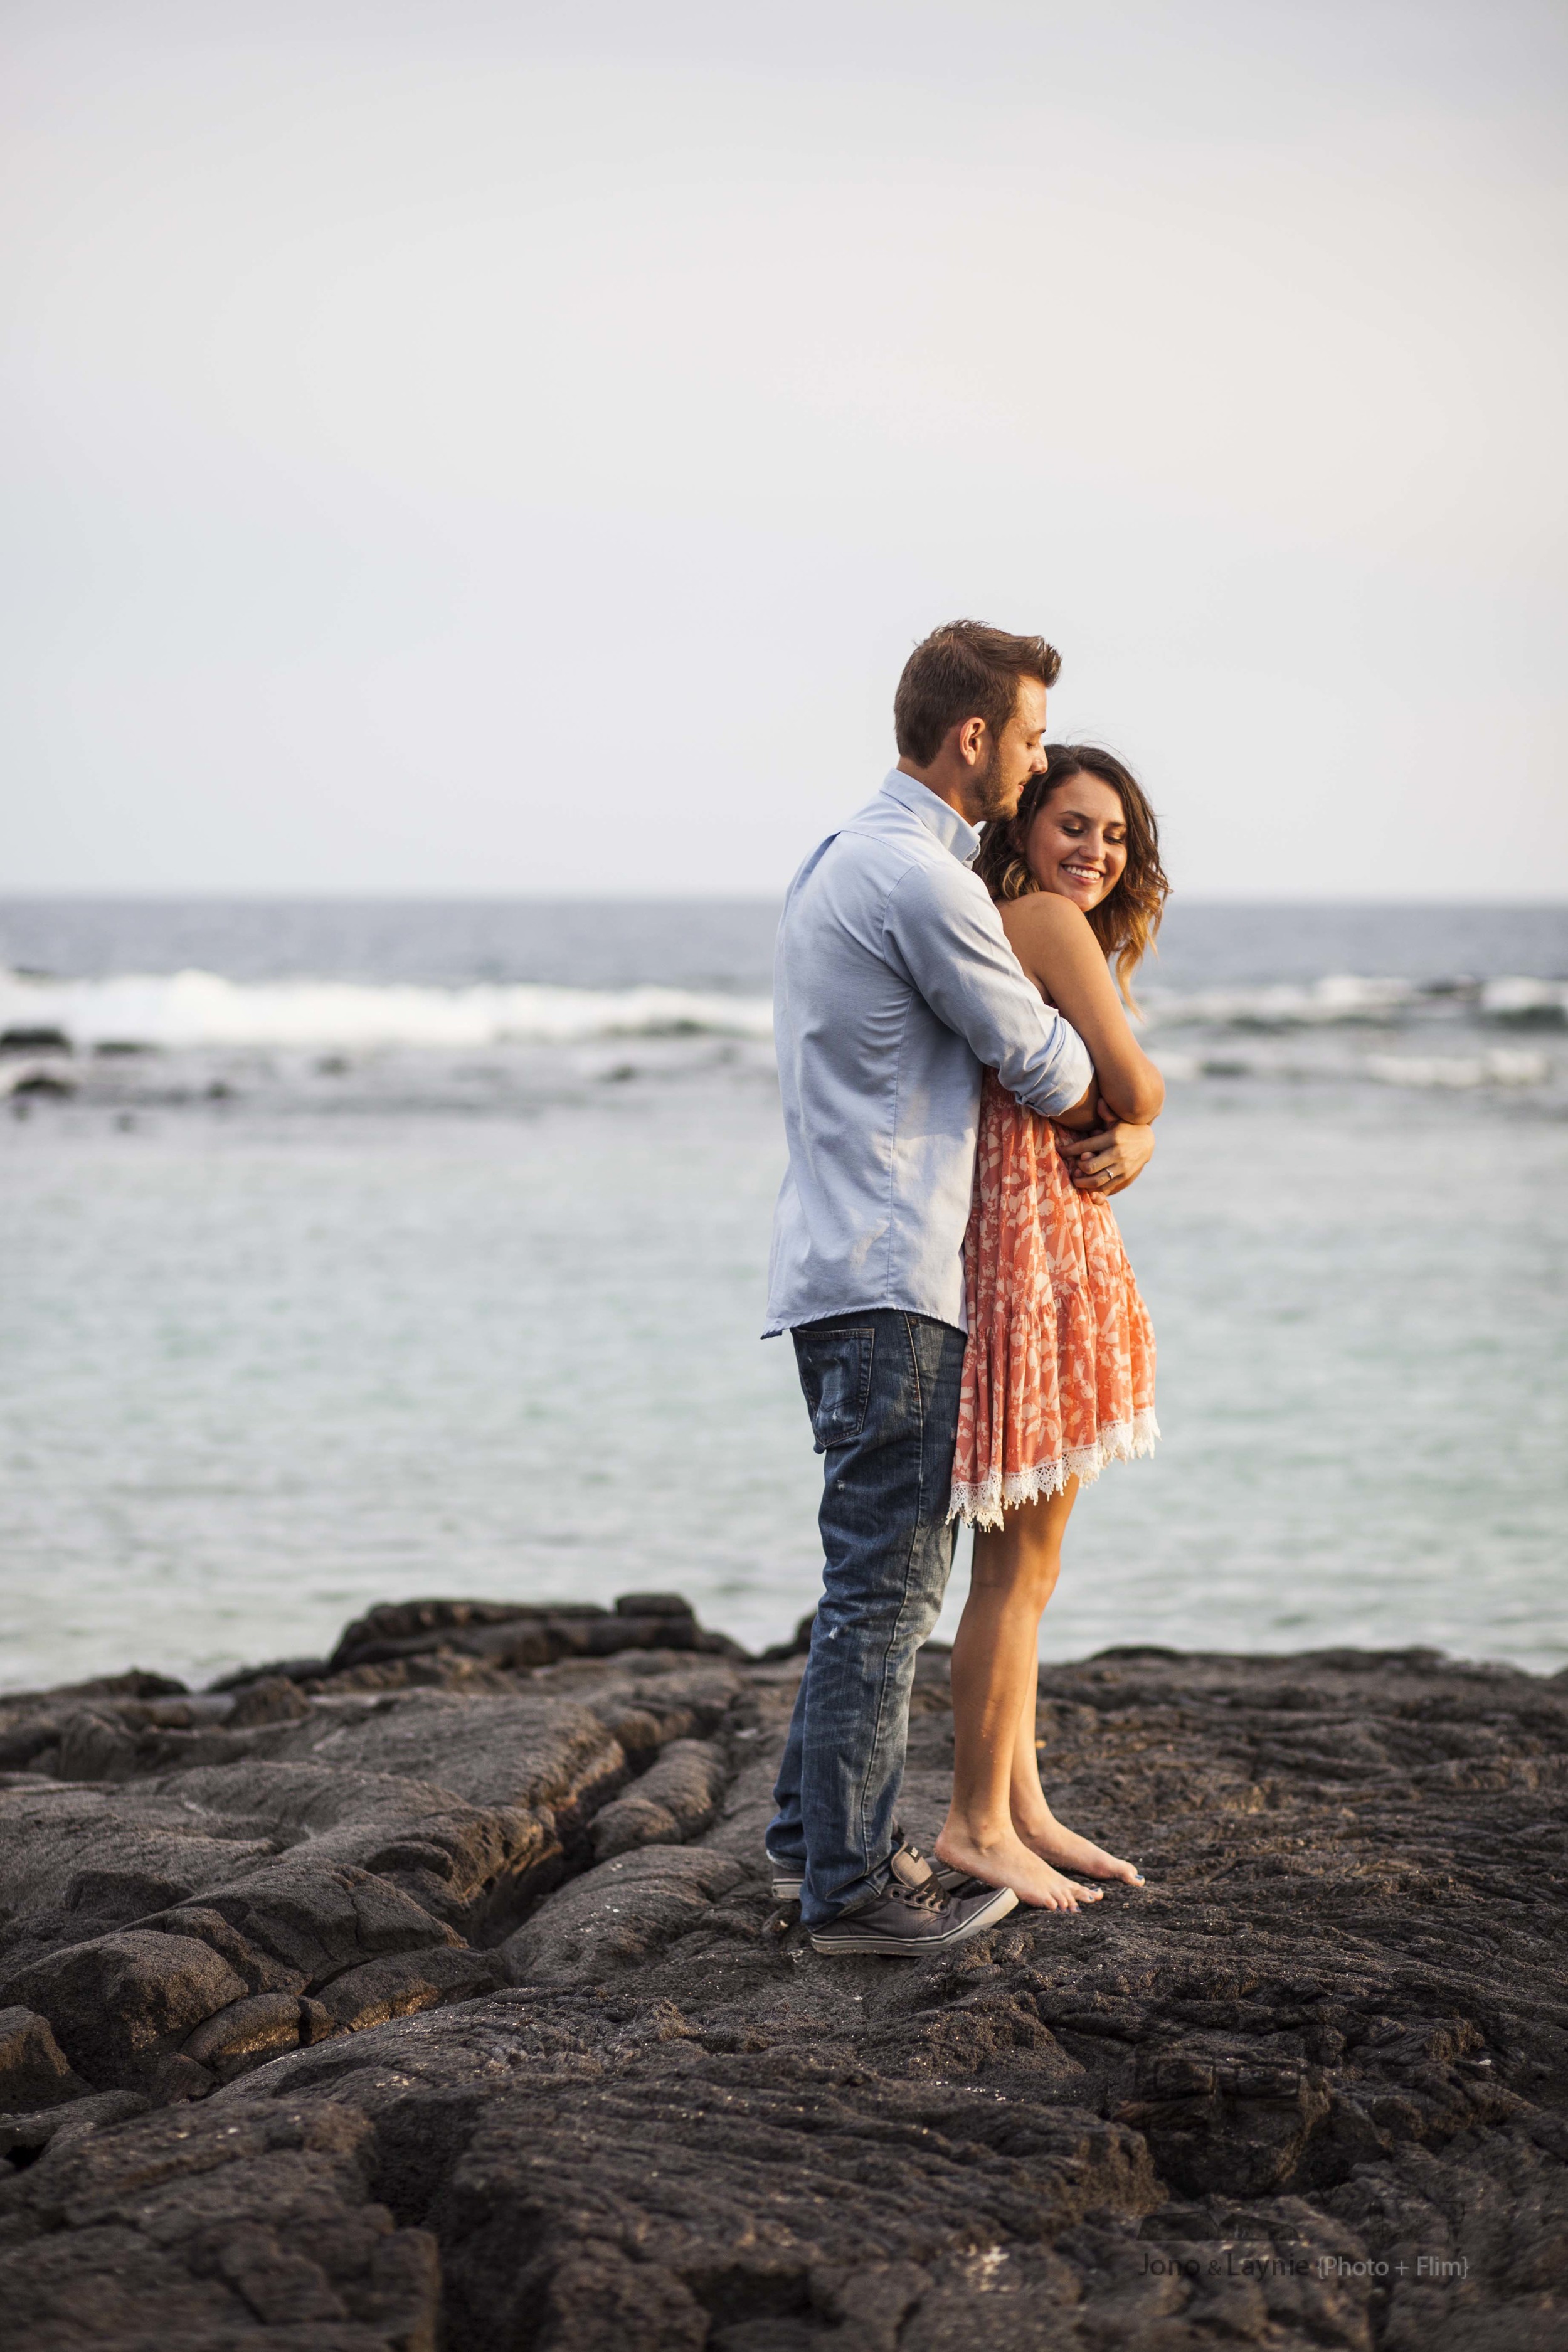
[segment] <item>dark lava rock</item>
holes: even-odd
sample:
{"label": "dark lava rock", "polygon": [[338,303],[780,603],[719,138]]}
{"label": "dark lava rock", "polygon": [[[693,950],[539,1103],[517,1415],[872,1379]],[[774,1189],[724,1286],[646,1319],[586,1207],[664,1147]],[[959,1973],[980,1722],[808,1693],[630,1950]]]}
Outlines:
{"label": "dark lava rock", "polygon": [[461,1948],[432,1948],[416,1955],[398,1955],[373,1961],[334,1979],[322,1989],[318,2006],[324,2020],[324,2031],[303,2037],[319,2040],[331,2031],[359,2032],[394,2018],[497,1990],[510,1979],[502,1953]]}
{"label": "dark lava rock", "polygon": [[62,2146],[88,2132],[147,2112],[153,2103],[147,2095],[131,2091],[113,2091],[79,2096],[68,2105],[16,2113],[0,2110],[0,2158],[16,2172],[25,2168],[49,2145],[58,2138]]}
{"label": "dark lava rock", "polygon": [[[1254,2344],[1267,2352],[1546,2352],[1568,2340],[1568,1993],[1559,1956],[1568,1829],[1568,1681],[1448,1663],[1429,1651],[1244,1659],[1125,1649],[1041,1675],[1045,1777],[1060,1816],[1140,1861],[1149,1881],[1077,1916],[1022,1914],[938,1962],[822,1961],[770,1893],[760,1845],[799,1659],[751,1664],[713,1643],[667,1595],[597,1613],[419,1601],[360,1621],[331,1671],[234,1678],[238,1698],[102,1688],[0,1703],[0,2064],[29,2106],[0,2123],[0,2310],[28,2347],[448,2352],[1173,2352]],[[952,1754],[945,1658],[928,1652],[919,1674],[901,1816],[923,1843],[942,1818]],[[623,1624],[621,1650],[573,1642],[530,1664],[519,1629]]]}
{"label": "dark lava rock", "polygon": [[379,1606],[347,1627],[329,1664],[329,1673],[434,1657],[474,1658],[506,1670],[550,1664],[560,1658],[605,1656],[630,1649],[693,1649],[739,1658],[746,1654],[722,1635],[705,1632],[679,1595],[623,1595],[609,1612],[593,1603],[531,1604],[436,1600]]}
{"label": "dark lava rock", "polygon": [[0,2008],[0,2112],[14,2113],[49,2108],[86,2095],[89,2086],[73,2072],[45,2019],[22,2006]]}
{"label": "dark lava rock", "polygon": [[184,2044],[184,2054],[226,2081],[264,2061],[300,2045],[303,2007],[298,1996],[275,1991],[245,1996],[207,2016]]}
{"label": "dark lava rock", "polygon": [[124,2086],[149,2088],[164,2076],[197,2086],[195,2077],[165,2066],[197,2025],[245,1992],[245,1984],[219,1954],[195,1937],[139,1928],[106,1934],[51,1953],[6,1978],[6,1997],[29,2003],[47,2015],[73,2065],[96,2087]]}
{"label": "dark lava rock", "polygon": [[596,1814],[592,1830],[595,1857],[600,1861],[634,1848],[657,1843],[680,1843],[710,1823],[729,1783],[728,1761],[722,1746],[713,1741],[673,1740],[632,1787]]}
{"label": "dark lava rock", "polygon": [[742,1864],[721,1853],[701,1848],[655,1846],[637,1853],[621,1853],[559,1890],[507,1942],[502,1954],[514,1982],[561,1985],[598,1982],[659,1954],[681,1937],[706,1926],[718,1898],[731,1890],[745,1875]]}

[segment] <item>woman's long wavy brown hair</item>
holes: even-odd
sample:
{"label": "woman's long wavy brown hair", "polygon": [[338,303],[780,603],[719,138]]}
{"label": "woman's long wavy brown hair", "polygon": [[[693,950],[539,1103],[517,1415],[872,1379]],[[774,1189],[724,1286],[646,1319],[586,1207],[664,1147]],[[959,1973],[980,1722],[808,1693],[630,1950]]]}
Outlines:
{"label": "woman's long wavy brown hair", "polygon": [[1029,827],[1053,793],[1075,775],[1088,773],[1108,784],[1121,798],[1127,831],[1127,864],[1111,892],[1088,914],[1087,919],[1115,971],[1117,983],[1129,1006],[1137,1011],[1130,979],[1145,955],[1152,950],[1171,886],[1160,862],[1157,821],[1145,794],[1126,766],[1111,753],[1097,747],[1055,743],[1045,746],[1047,767],[1026,785],[1015,817],[986,824],[973,868],[997,903],[1017,898],[1040,888],[1024,856]]}

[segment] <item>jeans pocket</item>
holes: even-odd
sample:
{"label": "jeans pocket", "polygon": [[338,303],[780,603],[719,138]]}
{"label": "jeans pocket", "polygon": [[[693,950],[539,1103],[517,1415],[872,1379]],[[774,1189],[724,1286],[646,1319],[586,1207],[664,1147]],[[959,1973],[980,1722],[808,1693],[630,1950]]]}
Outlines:
{"label": "jeans pocket", "polygon": [[872,1328],[796,1329],[794,1338],[802,1388],[809,1412],[816,1452],[850,1442],[860,1434],[866,1419],[870,1395],[875,1332]]}

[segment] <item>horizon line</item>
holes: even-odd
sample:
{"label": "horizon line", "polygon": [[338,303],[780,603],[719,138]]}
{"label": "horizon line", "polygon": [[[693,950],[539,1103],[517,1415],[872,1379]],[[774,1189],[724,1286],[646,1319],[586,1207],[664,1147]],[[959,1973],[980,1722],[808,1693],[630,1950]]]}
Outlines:
{"label": "horizon line", "polygon": [[[0,906],[53,900],[87,904],[160,904],[173,901],[241,905],[304,904],[592,907],[607,905],[681,906],[779,906],[784,890],[687,890],[683,891],[607,889],[594,893],[484,889],[466,887],[423,890],[401,886],[351,888],[308,886],[258,888],[205,885],[104,887],[26,886],[0,888]],[[1245,892],[1192,893],[1172,891],[1173,904],[1195,908],[1256,907],[1531,910],[1568,909],[1568,891],[1542,897],[1462,896],[1424,893],[1397,896],[1256,893]]]}

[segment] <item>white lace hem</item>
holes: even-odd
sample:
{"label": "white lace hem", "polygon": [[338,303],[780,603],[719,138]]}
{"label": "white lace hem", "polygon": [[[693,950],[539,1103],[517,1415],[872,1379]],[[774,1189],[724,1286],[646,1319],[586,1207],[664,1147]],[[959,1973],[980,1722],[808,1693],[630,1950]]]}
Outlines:
{"label": "white lace hem", "polygon": [[953,1479],[947,1517],[962,1517],[965,1523],[993,1529],[1002,1527],[1005,1511],[1062,1492],[1069,1478],[1077,1478],[1081,1486],[1095,1482],[1110,1461],[1151,1454],[1161,1433],[1152,1408],[1140,1411],[1131,1423],[1115,1423],[1100,1430],[1093,1445],[1070,1450],[1062,1456],[1020,1472],[991,1472],[976,1485]]}

